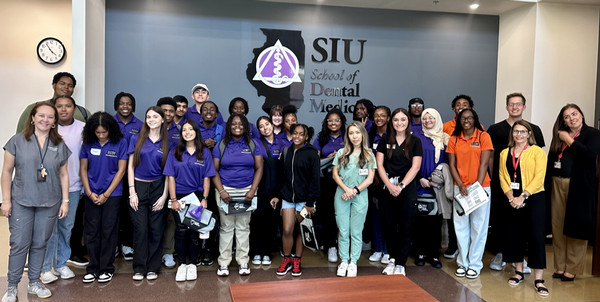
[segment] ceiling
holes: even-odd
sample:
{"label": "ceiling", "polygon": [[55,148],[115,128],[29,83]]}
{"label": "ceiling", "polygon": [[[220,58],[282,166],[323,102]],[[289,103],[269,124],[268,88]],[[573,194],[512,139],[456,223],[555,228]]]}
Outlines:
{"label": "ceiling", "polygon": [[[600,6],[600,0],[502,0],[260,0],[258,1],[270,2],[289,3],[313,5],[338,6],[347,7],[370,8],[378,9],[401,10],[429,11],[442,12],[465,13],[470,13],[492,15],[497,15],[524,5],[531,5],[536,2],[551,3],[558,3],[580,5],[589,5]],[[469,4],[478,3],[481,5],[475,10],[470,9]]]}

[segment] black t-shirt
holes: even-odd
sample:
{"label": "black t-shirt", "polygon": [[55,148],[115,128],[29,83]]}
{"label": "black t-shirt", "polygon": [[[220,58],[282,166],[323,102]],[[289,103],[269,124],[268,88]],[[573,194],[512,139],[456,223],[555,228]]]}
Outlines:
{"label": "black t-shirt", "polygon": [[[381,139],[376,150],[384,154],[384,160],[383,165],[389,177],[393,177],[398,176],[403,178],[412,166],[412,158],[415,156],[423,156],[421,140],[416,136],[411,134],[410,145],[409,147],[408,145],[409,155],[408,159],[404,154],[404,148],[406,148],[406,140],[399,146],[396,144],[388,145],[387,133]],[[394,150],[390,159],[387,158],[387,152],[388,148],[393,148]]]}
{"label": "black t-shirt", "polygon": [[[522,193],[522,180],[520,166],[520,162],[517,166],[516,173],[516,178],[514,177],[515,173],[515,170],[513,164],[513,157],[511,152],[510,151],[508,157],[507,155],[506,166],[507,170],[511,182],[519,183],[519,189],[512,189],[513,193],[513,196],[520,196]],[[518,160],[518,156],[517,159],[515,160]]]}

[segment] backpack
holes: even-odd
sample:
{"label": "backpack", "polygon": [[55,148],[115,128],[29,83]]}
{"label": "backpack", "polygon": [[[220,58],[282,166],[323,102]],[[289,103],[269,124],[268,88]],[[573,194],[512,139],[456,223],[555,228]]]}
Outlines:
{"label": "backpack", "polygon": [[[222,159],[226,146],[225,142],[222,139],[219,143],[220,158]],[[252,155],[253,160],[256,146],[254,142],[255,141],[251,139],[248,143],[248,145]]]}

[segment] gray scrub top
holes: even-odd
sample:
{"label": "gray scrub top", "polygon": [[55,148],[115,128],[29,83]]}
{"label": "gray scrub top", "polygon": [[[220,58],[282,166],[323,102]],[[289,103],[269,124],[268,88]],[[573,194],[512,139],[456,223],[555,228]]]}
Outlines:
{"label": "gray scrub top", "polygon": [[[66,163],[71,152],[62,140],[57,146],[48,140],[47,151],[44,160],[44,166],[47,172],[46,181],[42,182],[38,181],[38,170],[41,165],[41,159],[40,154],[35,136],[31,136],[28,142],[22,132],[13,136],[4,146],[4,150],[15,156],[14,171],[14,176],[11,187],[11,201],[27,207],[50,207],[55,205],[62,200],[62,197],[59,168]],[[43,156],[46,145],[41,150]]]}

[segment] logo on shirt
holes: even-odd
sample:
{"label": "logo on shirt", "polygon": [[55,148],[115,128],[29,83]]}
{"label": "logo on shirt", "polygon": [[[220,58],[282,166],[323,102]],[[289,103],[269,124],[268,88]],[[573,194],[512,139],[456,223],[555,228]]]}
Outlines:
{"label": "logo on shirt", "polygon": [[55,152],[59,149],[56,147],[50,147],[50,145],[47,149],[51,151]]}
{"label": "logo on shirt", "polygon": [[135,128],[131,128],[133,129],[130,129],[130,134],[135,134],[139,133],[139,130]]}
{"label": "logo on shirt", "polygon": [[249,148],[245,148],[243,149],[242,149],[241,153],[246,154],[252,153],[251,152]]}
{"label": "logo on shirt", "polygon": [[204,166],[204,160],[195,160],[197,161],[193,164],[197,165]]}
{"label": "logo on shirt", "polygon": [[261,81],[266,85],[273,88],[283,88],[288,86],[295,82],[301,82],[299,75],[300,64],[295,54],[288,48],[282,45],[279,39],[278,39],[274,46],[269,47],[262,51],[259,55],[256,62],[256,73],[253,79],[255,81]]}
{"label": "logo on shirt", "polygon": [[117,157],[117,151],[113,150],[107,150],[106,155],[106,157]]}

